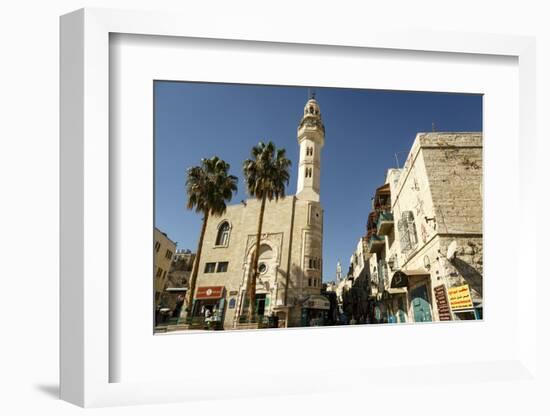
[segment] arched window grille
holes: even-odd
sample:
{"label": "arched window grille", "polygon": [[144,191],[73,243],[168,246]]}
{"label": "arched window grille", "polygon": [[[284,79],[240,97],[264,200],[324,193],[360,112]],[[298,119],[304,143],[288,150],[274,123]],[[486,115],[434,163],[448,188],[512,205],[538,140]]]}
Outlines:
{"label": "arched window grille", "polygon": [[228,244],[230,232],[230,226],[228,222],[224,221],[220,226],[218,230],[218,232],[216,240],[216,245],[224,246]]}

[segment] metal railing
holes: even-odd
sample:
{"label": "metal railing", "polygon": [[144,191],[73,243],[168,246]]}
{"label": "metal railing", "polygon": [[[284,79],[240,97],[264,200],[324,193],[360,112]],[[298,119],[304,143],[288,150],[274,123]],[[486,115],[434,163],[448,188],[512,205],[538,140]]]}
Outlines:
{"label": "metal railing", "polygon": [[389,211],[383,211],[379,213],[379,214],[377,222],[377,228],[379,229],[382,222],[393,222],[393,213]]}

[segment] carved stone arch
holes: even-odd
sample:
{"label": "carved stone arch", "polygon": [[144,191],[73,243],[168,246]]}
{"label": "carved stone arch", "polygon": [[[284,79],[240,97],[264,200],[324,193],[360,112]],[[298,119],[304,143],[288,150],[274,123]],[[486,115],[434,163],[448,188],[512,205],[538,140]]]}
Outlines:
{"label": "carved stone arch", "polygon": [[[279,265],[279,247],[271,241],[265,237],[260,239],[260,251],[262,246],[266,246],[270,248],[273,253],[273,258],[275,258],[276,264]],[[256,245],[254,241],[248,248],[246,253],[245,264],[251,263],[253,254],[254,254]]]}
{"label": "carved stone arch", "polygon": [[225,218],[221,220],[220,220],[217,226],[218,231],[219,230],[221,226],[225,223],[227,223],[229,226],[230,231],[232,228],[232,224],[230,220],[226,218]]}
{"label": "carved stone arch", "polygon": [[227,219],[222,219],[217,226],[217,230],[215,242],[215,246],[227,246],[229,243],[230,235],[232,230],[232,226],[231,222]]}

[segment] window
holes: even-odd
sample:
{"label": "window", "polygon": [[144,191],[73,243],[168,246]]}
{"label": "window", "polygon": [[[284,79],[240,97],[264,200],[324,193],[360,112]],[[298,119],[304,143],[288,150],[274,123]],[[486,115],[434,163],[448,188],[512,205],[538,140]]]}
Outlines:
{"label": "window", "polygon": [[406,252],[412,250],[418,241],[417,237],[416,228],[412,211],[406,211],[402,213],[401,219],[398,222],[398,229],[400,241],[401,251]]}
{"label": "window", "polygon": [[217,265],[217,271],[218,273],[227,272],[228,266],[228,262],[219,262]]}
{"label": "window", "polygon": [[217,236],[216,241],[216,245],[219,246],[226,246],[228,245],[230,230],[230,226],[228,222],[224,221],[219,227]]}
{"label": "window", "polygon": [[307,147],[306,150],[306,156],[312,156],[313,154],[313,148],[311,147]]}
{"label": "window", "polygon": [[161,276],[163,271],[160,267],[157,267],[156,278],[157,276],[157,278]]}
{"label": "window", "polygon": [[267,270],[267,265],[264,263],[260,263],[259,267],[258,268],[259,272],[262,274],[264,274]]}
{"label": "window", "polygon": [[169,250],[167,250],[166,253],[165,257],[170,260],[173,254],[174,253]]}
{"label": "window", "polygon": [[154,248],[156,252],[158,252],[160,248],[161,245],[160,242],[156,241],[158,242],[155,242]]}
{"label": "window", "polygon": [[308,286],[311,287],[312,285],[312,280],[310,277],[308,280]]}
{"label": "window", "polygon": [[310,258],[309,261],[309,268],[312,269],[313,267],[313,259]]}
{"label": "window", "polygon": [[210,263],[206,263],[205,266],[204,273],[214,273],[215,271],[216,263],[212,262]]}

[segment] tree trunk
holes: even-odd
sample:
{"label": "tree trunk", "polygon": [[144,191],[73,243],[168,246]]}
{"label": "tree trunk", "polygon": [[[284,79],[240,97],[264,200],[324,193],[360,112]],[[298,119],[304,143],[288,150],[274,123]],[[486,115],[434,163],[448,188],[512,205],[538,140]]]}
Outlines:
{"label": "tree trunk", "polygon": [[209,211],[205,211],[204,217],[200,236],[196,254],[189,283],[189,287],[187,295],[187,305],[185,309],[187,313],[187,317],[191,316],[195,290],[198,271],[201,255],[203,243],[206,227],[209,215]]}
{"label": "tree trunk", "polygon": [[251,278],[249,286],[249,320],[252,319],[256,312],[255,298],[256,290],[256,280],[258,276],[258,265],[260,250],[260,245],[263,222],[266,200],[265,194],[262,198],[257,231],[255,250],[250,274]]}

